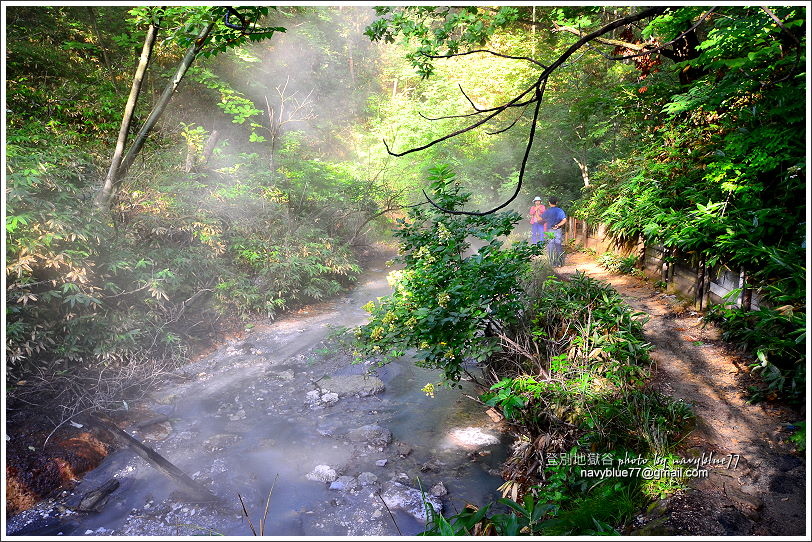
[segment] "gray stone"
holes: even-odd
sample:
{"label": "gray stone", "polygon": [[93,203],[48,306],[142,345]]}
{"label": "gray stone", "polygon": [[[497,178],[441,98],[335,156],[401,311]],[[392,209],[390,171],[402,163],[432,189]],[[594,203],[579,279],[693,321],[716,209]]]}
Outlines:
{"label": "gray stone", "polygon": [[436,497],[440,497],[444,496],[448,494],[448,489],[444,486],[443,482],[439,482],[432,487],[429,491],[431,495]]}
{"label": "gray stone", "polygon": [[362,472],[358,477],[358,481],[362,486],[366,486],[374,484],[377,481],[378,477],[374,474],[370,472]]}
{"label": "gray stone", "polygon": [[383,382],[379,377],[363,375],[337,375],[327,379],[319,381],[318,385],[321,387],[323,392],[332,392],[337,394],[341,397],[346,396],[354,396],[366,397],[380,393],[386,388]]}
{"label": "gray stone", "polygon": [[345,491],[349,491],[358,488],[358,480],[351,476],[340,476],[337,480],[333,481],[328,489],[334,490]]}
{"label": "gray stone", "polygon": [[384,467],[387,463],[387,459],[379,459],[381,460],[376,460],[375,464],[377,465],[375,466]]}
{"label": "gray stone", "polygon": [[375,425],[366,425],[348,432],[348,439],[353,442],[363,442],[375,446],[387,446],[392,440],[392,434],[388,429]]}
{"label": "gray stone", "polygon": [[335,481],[338,477],[338,476],[335,470],[327,465],[317,465],[314,470],[307,474],[306,478],[310,480],[326,483]]}
{"label": "gray stone", "polygon": [[400,483],[392,481],[385,484],[384,490],[381,496],[387,507],[393,510],[401,510],[418,520],[425,523],[427,519],[426,507],[430,504],[434,511],[438,514],[442,512],[442,503],[437,497],[430,495],[426,495],[426,503],[424,505],[423,496],[418,489],[412,488]]}
{"label": "gray stone", "polygon": [[312,390],[308,392],[307,391],[306,398],[307,402],[314,403],[320,401],[320,399],[321,393],[317,390]]}
{"label": "gray stone", "polygon": [[287,369],[289,370],[284,370],[277,373],[269,373],[270,377],[284,382],[288,382],[294,380],[295,376],[294,371]]}

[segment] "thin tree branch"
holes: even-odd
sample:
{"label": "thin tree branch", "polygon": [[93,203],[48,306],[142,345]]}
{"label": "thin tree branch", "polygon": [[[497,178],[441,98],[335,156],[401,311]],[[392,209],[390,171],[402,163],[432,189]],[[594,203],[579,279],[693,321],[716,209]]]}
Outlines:
{"label": "thin tree branch", "polygon": [[509,107],[513,105],[519,100],[527,94],[530,90],[537,89],[541,78],[533,86],[529,88],[509,102],[498,108],[490,115],[468,126],[431,141],[427,144],[398,153],[391,151],[385,139],[383,141],[385,148],[390,155],[399,157],[428,148],[438,143],[466,132],[483,124],[489,120],[495,117]]}
{"label": "thin tree branch", "polygon": [[[392,152],[385,140],[383,142],[389,154],[398,157],[425,149],[446,140],[476,128],[510,107],[519,105],[517,102],[533,89],[538,89],[539,84],[544,81],[575,52],[588,42],[621,26],[652,16],[660,15],[669,8],[663,7],[652,7],[644,10],[634,15],[630,15],[616,20],[587,35],[583,36],[556,59],[550,66],[546,67],[534,85],[504,105],[493,109],[495,113],[466,127],[431,141],[427,144],[398,153]],[[535,100],[531,100],[527,103],[531,103]]]}
{"label": "thin tree branch", "polygon": [[775,14],[775,13],[765,6],[760,6],[761,9],[774,20],[779,27],[793,40],[796,45],[800,47],[802,45],[795,36],[788,30],[784,24]]}
{"label": "thin tree branch", "polygon": [[477,106],[474,103],[469,96],[465,92],[460,83],[458,83],[459,90],[470,104],[473,109],[478,112],[482,112],[482,110]]}
{"label": "thin tree branch", "polygon": [[595,48],[591,47],[590,48],[598,53],[606,59],[616,61],[630,59],[648,55],[658,52],[669,58],[673,56],[673,51],[665,51],[664,48],[675,43],[691,32],[693,32],[704,20],[712,14],[718,6],[713,6],[698,19],[696,23],[673,39],[668,42],[652,48],[640,53],[621,56],[612,56],[604,53]]}
{"label": "thin tree branch", "polygon": [[479,49],[460,53],[454,53],[443,55],[431,55],[427,53],[420,53],[424,56],[434,59],[448,58],[468,55],[476,53],[486,53],[503,58],[528,61],[539,66],[544,69],[548,67],[534,59],[529,57],[508,55],[485,49]]}
{"label": "thin tree branch", "polygon": [[502,129],[498,130],[494,132],[486,132],[487,135],[496,135],[504,132],[512,128],[518,121],[518,120],[522,118],[526,110],[526,106],[517,117],[506,127]]}
{"label": "thin tree branch", "polygon": [[521,166],[516,188],[512,196],[506,201],[498,206],[487,211],[481,212],[456,211],[442,208],[438,205],[429,197],[424,188],[422,191],[424,196],[431,205],[445,213],[457,215],[480,216],[491,214],[506,206],[512,202],[518,195],[522,185],[527,163],[532,146],[533,141],[537,124],[538,115],[546,86],[547,79],[545,78],[540,88],[536,86],[536,105],[527,144]]}

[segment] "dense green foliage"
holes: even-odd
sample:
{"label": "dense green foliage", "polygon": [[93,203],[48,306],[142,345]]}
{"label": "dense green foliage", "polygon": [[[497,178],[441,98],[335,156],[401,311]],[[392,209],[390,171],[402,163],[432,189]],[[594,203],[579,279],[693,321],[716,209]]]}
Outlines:
{"label": "dense green foliage", "polygon": [[[574,61],[558,68],[548,81],[535,145],[527,166],[525,202],[536,193],[563,196],[565,209],[577,198],[575,216],[606,225],[611,236],[662,245],[695,262],[706,262],[713,274],[726,268],[747,273],[747,284],[761,300],[761,310],[717,309],[715,317],[725,327],[728,338],[749,347],[772,389],[797,400],[804,381],[803,362],[806,282],[805,253],[805,102],[805,7],[727,6],[712,8],[688,6],[668,9],[638,26],[600,37]],[[379,9],[380,18],[366,29],[372,39],[405,44],[408,62],[437,90],[462,85],[450,102],[425,101],[437,114],[451,117],[429,122],[423,138],[395,146],[398,152],[463,128],[481,116],[467,116],[473,107],[491,108],[519,94],[542,69],[532,59],[546,65],[579,37],[638,8],[575,7],[536,9],[512,7],[482,8],[416,7]],[[479,207],[503,199],[516,178],[517,153],[505,165],[496,149],[524,145],[528,111],[523,112],[512,129],[493,136],[515,118],[492,121],[422,152],[449,160],[478,196],[473,199]],[[494,181],[456,165],[454,141],[477,148],[477,156],[498,165],[506,182],[494,191]],[[491,62],[503,65],[498,86],[483,92],[476,82]],[[484,52],[468,55],[467,51],[484,50],[516,58],[508,59]],[[659,47],[648,56],[639,52]],[[511,207],[524,212],[522,203]]]}
{"label": "dense green foliage", "polygon": [[[290,130],[281,131],[275,169],[268,170],[267,143],[250,140],[254,129],[245,119],[262,114],[265,103],[249,99],[248,89],[228,77],[258,62],[264,46],[258,39],[303,16],[298,10],[272,12],[259,33],[246,35],[222,25],[222,7],[137,8],[87,7],[9,8],[6,251],[7,275],[7,380],[11,397],[39,403],[53,397],[66,415],[87,407],[115,408],[123,397],[164,374],[216,334],[256,316],[272,317],[285,307],[331,296],[353,282],[360,269],[352,244],[363,244],[370,221],[393,194],[352,162],[318,152],[318,144],[341,146],[336,140],[319,141]],[[213,18],[218,22],[207,49],[181,87],[121,189],[109,215],[90,203],[104,177],[145,28],[153,17],[160,17],[163,35],[154,52],[145,93],[134,114],[142,123],[162,86],[161,79],[171,72],[202,23]],[[343,22],[335,16],[306,23],[311,33],[341,31]],[[263,17],[267,8],[247,8],[246,17]],[[215,130],[221,135],[205,157],[204,148]],[[276,76],[264,83],[272,87],[285,82]],[[356,76],[372,77],[373,71],[358,69]],[[340,52],[324,59],[340,64]]]}
{"label": "dense green foliage", "polygon": [[[687,84],[676,86],[667,70],[647,78],[642,101],[663,112],[636,120],[641,135],[618,159],[602,164],[596,176],[598,182],[587,190],[578,216],[605,224],[615,236],[643,238],[646,242],[672,247],[714,266],[746,271],[749,288],[757,288],[763,305],[757,312],[718,308],[715,316],[727,330],[727,338],[743,343],[757,356],[771,386],[797,398],[803,388],[806,277],[805,260],[805,104],[804,7],[776,7],[773,12],[783,22],[779,27],[764,9],[753,7],[728,7],[709,18],[691,65],[699,75]],[[663,17],[653,20],[647,32],[671,37],[679,31],[674,18]]]}
{"label": "dense green foliage", "polygon": [[[400,228],[394,234],[400,241],[400,259],[405,267],[394,273],[394,293],[369,306],[372,319],[358,330],[359,354],[383,355],[387,359],[402,355],[406,350],[414,347],[419,364],[443,369],[445,380],[453,383],[460,379],[465,359],[484,361],[500,348],[494,330],[517,319],[522,306],[520,280],[529,270],[528,259],[540,249],[523,241],[505,247],[501,236],[508,235],[520,217],[511,212],[482,216],[448,215],[429,205],[410,208],[406,218],[397,220]],[[430,171],[430,184],[434,200],[443,208],[453,209],[463,205],[471,195],[463,190],[448,166],[438,166]],[[480,245],[476,252],[471,251],[473,241]]]}
{"label": "dense green foliage", "polygon": [[522,334],[529,335],[537,346],[537,356],[527,356],[528,349],[509,349],[490,358],[487,372],[504,376],[481,397],[488,405],[496,406],[523,435],[521,445],[503,468],[508,481],[501,487],[505,496],[497,502],[509,507],[508,513],[489,513],[491,506],[466,510],[447,519],[435,515],[425,534],[481,534],[492,528],[497,534],[548,535],[617,534],[643,504],[666,496],[684,486],[684,479],[673,477],[646,479],[640,476],[616,476],[599,479],[586,475],[587,469],[621,469],[630,465],[653,469],[676,468],[673,448],[692,416],[689,406],[645,387],[649,372],[648,344],[643,341],[641,315],[632,313],[617,293],[608,286],[579,274],[568,283],[551,277],[538,286],[520,322],[514,322],[511,344],[523,344]]}

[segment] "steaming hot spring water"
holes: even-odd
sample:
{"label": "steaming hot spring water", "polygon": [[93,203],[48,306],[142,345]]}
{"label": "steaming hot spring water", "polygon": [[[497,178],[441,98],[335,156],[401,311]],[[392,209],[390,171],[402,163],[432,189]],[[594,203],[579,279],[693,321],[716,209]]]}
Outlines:
{"label": "steaming hot spring water", "polygon": [[[447,515],[460,511],[469,502],[480,506],[499,497],[497,468],[506,457],[511,437],[467,396],[479,393],[471,383],[462,381],[462,389],[437,388],[432,398],[420,389],[441,379],[438,371],[416,367],[411,359],[401,359],[384,366],[353,365],[349,355],[319,347],[334,326],[357,326],[368,316],[360,307],[390,290],[384,270],[376,269],[363,276],[354,290],[342,298],[302,310],[251,331],[245,338],[221,346],[217,351],[183,368],[182,372],[194,378],[153,391],[148,406],[153,412],[169,416],[163,440],[150,440],[151,433],[128,430],[216,495],[218,502],[191,502],[178,485],[126,447],[112,453],[74,488],[9,519],[8,534],[53,535],[252,535],[251,528],[242,511],[240,496],[258,533],[268,495],[272,493],[263,531],[265,535],[415,535],[424,528],[426,517],[424,499]],[[74,509],[81,496],[114,478],[121,483],[98,512],[78,512]]]}

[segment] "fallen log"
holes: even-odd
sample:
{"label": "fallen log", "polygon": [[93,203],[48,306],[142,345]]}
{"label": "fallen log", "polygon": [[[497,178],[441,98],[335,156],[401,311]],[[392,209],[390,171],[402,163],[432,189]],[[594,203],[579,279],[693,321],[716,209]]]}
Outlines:
{"label": "fallen log", "polygon": [[155,468],[163,474],[180,485],[183,490],[196,502],[216,502],[220,499],[190,477],[179,468],[150,447],[144,444],[124,431],[114,424],[106,421],[93,414],[83,416],[89,423],[114,435],[123,445],[127,446],[140,456],[146,460]]}

